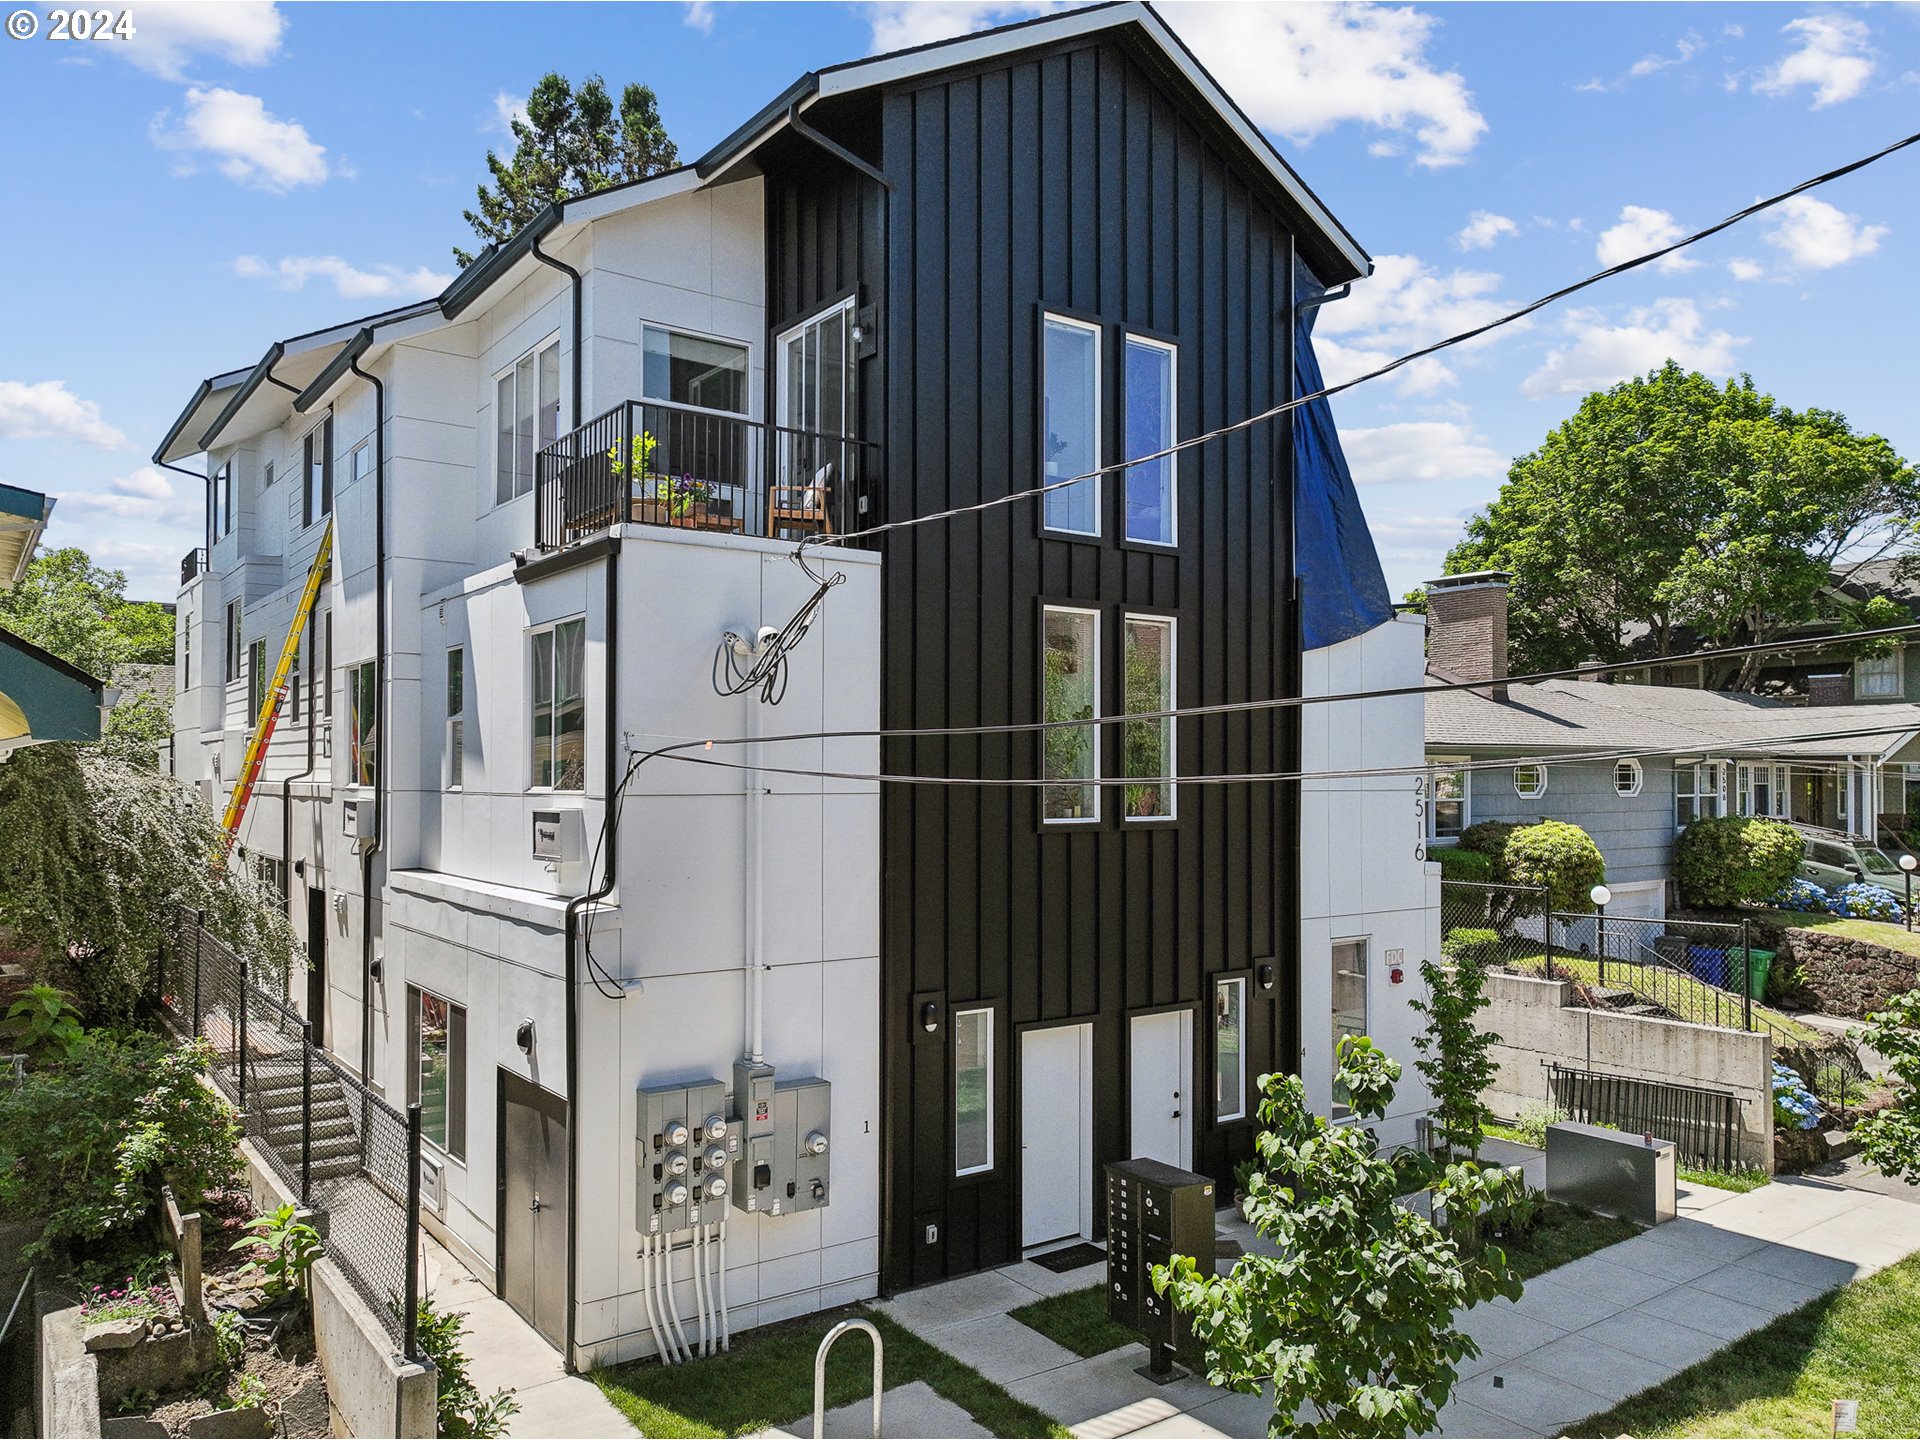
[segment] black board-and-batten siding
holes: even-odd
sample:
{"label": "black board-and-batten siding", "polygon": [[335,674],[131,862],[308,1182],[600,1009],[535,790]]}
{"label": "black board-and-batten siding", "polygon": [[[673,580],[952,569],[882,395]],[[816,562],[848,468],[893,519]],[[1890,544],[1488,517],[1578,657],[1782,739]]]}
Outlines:
{"label": "black board-and-batten siding", "polygon": [[[882,444],[874,513],[894,519],[965,505],[1040,483],[1040,335],[1047,309],[1101,324],[1104,456],[1121,454],[1120,345],[1130,328],[1177,344],[1178,432],[1183,438],[1271,406],[1290,395],[1293,230],[1273,185],[1218,132],[1180,77],[1110,37],[903,85],[817,122],[886,172],[891,190],[796,140],[766,164],[771,332],[850,294],[871,310],[879,341],[860,369],[862,437]],[[1212,1124],[1212,977],[1276,962],[1276,988],[1250,987],[1249,1073],[1297,1068],[1297,801],[1287,785],[1183,786],[1174,822],[1124,822],[1111,792],[1096,826],[1043,827],[1036,790],[887,785],[882,802],[883,1285],[892,1290],[1017,1259],[1020,1252],[1019,1034],[1028,1026],[1093,1023],[1094,1168],[1129,1154],[1127,1017],[1144,1011],[1193,1006],[1194,1165],[1223,1181],[1252,1144],[1248,1124]],[[1130,609],[1177,617],[1176,701],[1186,706],[1297,693],[1289,429],[1281,421],[1185,453],[1178,463],[1179,546],[1170,552],[1121,542],[1120,484],[1104,485],[1101,540],[1044,537],[1034,501],[885,537],[882,724],[890,728],[1030,722],[1040,718],[1040,608],[1049,601],[1100,609],[1104,714],[1120,713],[1119,619]],[[954,1175],[952,1025],[923,1031],[919,1007],[931,997],[945,1014],[981,1002],[995,1007],[994,1168],[962,1179]],[[1271,772],[1297,763],[1296,710],[1185,720],[1176,733],[1180,774]],[[1029,778],[1040,772],[1037,737],[889,740],[881,757],[889,773]],[[1118,773],[1118,729],[1102,739],[1102,774]]]}

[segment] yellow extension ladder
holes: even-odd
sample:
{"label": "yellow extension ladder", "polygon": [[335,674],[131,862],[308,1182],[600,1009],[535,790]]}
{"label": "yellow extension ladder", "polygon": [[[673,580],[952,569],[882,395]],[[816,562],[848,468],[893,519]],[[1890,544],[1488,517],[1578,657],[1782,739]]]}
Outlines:
{"label": "yellow extension ladder", "polygon": [[223,816],[224,850],[230,853],[255,790],[286,692],[289,677],[297,661],[301,639],[314,609],[322,583],[328,571],[335,527],[330,517],[323,532],[278,661]]}

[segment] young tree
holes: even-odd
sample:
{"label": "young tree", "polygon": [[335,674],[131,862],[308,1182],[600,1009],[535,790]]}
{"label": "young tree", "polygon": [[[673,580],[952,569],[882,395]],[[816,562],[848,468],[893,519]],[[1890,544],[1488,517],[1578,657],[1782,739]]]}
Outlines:
{"label": "young tree", "polygon": [[[1154,1268],[1154,1281],[1192,1320],[1194,1335],[1206,1348],[1209,1382],[1249,1395],[1273,1385],[1272,1435],[1336,1436],[1420,1433],[1431,1429],[1458,1376],[1457,1364],[1480,1353],[1475,1342],[1456,1327],[1455,1312],[1499,1295],[1518,1297],[1520,1285],[1496,1247],[1475,1255],[1466,1240],[1474,1217],[1513,1193],[1509,1174],[1456,1163],[1433,1179],[1434,1202],[1450,1216],[1448,1231],[1395,1201],[1406,1177],[1363,1125],[1335,1124],[1311,1112],[1299,1077],[1271,1075],[1262,1078],[1261,1129],[1247,1207],[1252,1224],[1278,1247],[1278,1256],[1244,1254],[1226,1277],[1201,1274],[1189,1256]],[[1337,1051],[1338,1076],[1360,1121],[1377,1121],[1387,1112],[1401,1068],[1364,1037],[1348,1037]]]}
{"label": "young tree", "polygon": [[[1714,645],[1763,642],[1810,618],[1836,561],[1892,552],[1911,540],[1920,511],[1920,476],[1880,436],[1854,433],[1843,415],[1816,409],[1793,412],[1758,390],[1747,376],[1721,386],[1670,361],[1660,369],[1590,396],[1535,451],[1516,460],[1497,498],[1468,524],[1468,537],[1446,557],[1449,572],[1502,568],[1513,574],[1509,628],[1514,673],[1625,659],[1632,628],[1646,626],[1657,654],[1668,654],[1682,625]],[[1764,662],[1758,655],[1729,663],[1713,681],[1751,689]]]}
{"label": "young tree", "polygon": [[1871,1026],[1862,1038],[1868,1046],[1883,1056],[1899,1088],[1893,1105],[1862,1120],[1853,1130],[1865,1156],[1885,1174],[1920,1186],[1920,988],[1892,998],[1884,1010],[1870,1015]]}
{"label": "young tree", "polygon": [[1423,959],[1420,972],[1428,987],[1428,998],[1411,1000],[1413,1008],[1427,1017],[1428,1025],[1413,1041],[1421,1057],[1416,1065],[1435,1100],[1434,1120],[1438,1134],[1450,1154],[1464,1151],[1477,1163],[1485,1126],[1494,1116],[1480,1098],[1499,1076],[1492,1049],[1501,1038],[1483,1027],[1476,1018],[1490,1001],[1485,992],[1486,966],[1473,946],[1460,946],[1447,964]]}
{"label": "young tree", "polygon": [[[624,87],[617,111],[600,76],[591,74],[576,92],[564,76],[549,71],[528,96],[525,119],[513,118],[514,153],[504,161],[490,149],[486,159],[493,183],[477,188],[478,208],[463,213],[478,237],[489,246],[506,241],[552,203],[656,174],[678,164],[677,148],[665,129],[653,90],[635,82]],[[464,269],[476,256],[455,246],[454,257]]]}

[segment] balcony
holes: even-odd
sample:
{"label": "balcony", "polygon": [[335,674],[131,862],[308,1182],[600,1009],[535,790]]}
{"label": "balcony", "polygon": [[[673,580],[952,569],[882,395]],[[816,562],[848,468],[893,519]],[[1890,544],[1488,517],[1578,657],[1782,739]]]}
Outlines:
{"label": "balcony", "polygon": [[180,566],[180,584],[183,589],[207,569],[208,562],[208,552],[203,546],[189,551],[183,556]]}
{"label": "balcony", "polygon": [[535,458],[535,545],[541,552],[554,551],[622,523],[787,539],[855,533],[877,522],[878,446],[844,436],[825,435],[663,402],[627,401],[539,451]]}

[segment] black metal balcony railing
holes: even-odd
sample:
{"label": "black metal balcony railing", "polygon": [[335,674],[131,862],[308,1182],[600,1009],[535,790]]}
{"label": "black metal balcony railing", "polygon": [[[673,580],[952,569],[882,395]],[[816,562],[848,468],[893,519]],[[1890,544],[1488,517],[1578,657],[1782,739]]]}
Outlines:
{"label": "black metal balcony railing", "polygon": [[538,451],[535,463],[535,544],[541,551],[552,551],[621,522],[777,538],[854,533],[876,523],[877,445],[848,437],[826,435],[656,401],[627,401]]}
{"label": "black metal balcony railing", "polygon": [[208,562],[208,552],[203,546],[189,551],[182,558],[180,570],[180,583],[182,587],[190,583],[206,570]]}

